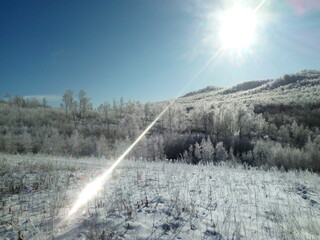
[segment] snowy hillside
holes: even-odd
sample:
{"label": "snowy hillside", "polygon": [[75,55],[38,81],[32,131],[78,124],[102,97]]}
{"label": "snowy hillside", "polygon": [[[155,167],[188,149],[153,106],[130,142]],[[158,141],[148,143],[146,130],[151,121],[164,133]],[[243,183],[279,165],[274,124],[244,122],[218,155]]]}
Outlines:
{"label": "snowy hillside", "polygon": [[279,78],[271,80],[249,81],[231,87],[219,89],[214,87],[210,87],[187,94],[176,101],[184,106],[187,105],[196,105],[200,103],[209,105],[214,104],[237,103],[251,104],[254,103],[280,103],[284,104],[299,103],[314,103],[320,101],[320,71],[307,71],[308,70],[293,74],[287,74]]}
{"label": "snowy hillside", "polygon": [[80,159],[38,156],[0,155],[0,192],[1,200],[0,213],[1,217],[0,232],[1,239],[30,239],[306,239],[320,239],[320,175],[302,171],[283,172],[273,169],[268,171],[224,164],[218,165],[189,165],[181,163],[133,161],[126,160],[114,171],[98,196],[71,218],[65,219],[80,190],[91,180],[111,165],[112,161],[98,158],[84,158]]}

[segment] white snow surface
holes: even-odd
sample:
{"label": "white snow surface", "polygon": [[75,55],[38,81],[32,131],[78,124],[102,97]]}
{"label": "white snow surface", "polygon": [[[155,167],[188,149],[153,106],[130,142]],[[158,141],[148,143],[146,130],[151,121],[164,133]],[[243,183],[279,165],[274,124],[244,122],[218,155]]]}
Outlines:
{"label": "white snow surface", "polygon": [[83,187],[110,166],[114,161],[105,159],[89,158],[80,159],[35,155],[8,155],[0,154],[0,239],[18,239],[19,235],[25,239],[228,239],[320,239],[320,178],[318,174],[305,171],[293,171],[285,172],[274,169],[266,171],[259,169],[227,164],[213,165],[189,165],[182,163],[155,162],[124,160],[114,172],[97,196],[72,217],[66,220],[69,211]]}

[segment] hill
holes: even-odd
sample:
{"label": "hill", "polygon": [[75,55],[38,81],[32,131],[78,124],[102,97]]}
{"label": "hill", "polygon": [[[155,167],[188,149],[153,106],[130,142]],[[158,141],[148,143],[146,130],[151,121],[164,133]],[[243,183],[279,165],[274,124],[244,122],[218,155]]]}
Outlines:
{"label": "hill", "polygon": [[208,87],[195,91],[190,92],[186,94],[183,96],[181,97],[187,97],[192,96],[203,93],[212,92],[217,91],[222,89],[224,89],[220,87],[208,86]]}
{"label": "hill", "polygon": [[215,88],[211,90],[210,88],[201,89],[197,91],[187,94],[177,101],[180,104],[184,105],[202,102],[215,104],[224,103],[232,103],[236,102],[247,103],[262,103],[267,104],[267,103],[290,104],[295,103],[299,104],[308,103],[316,103],[320,102],[320,71],[312,70],[305,70],[294,74],[287,74],[279,78],[270,80],[250,81],[239,84],[228,88],[224,88],[219,90]]}
{"label": "hill", "polygon": [[92,108],[88,98],[83,91],[80,100],[75,99],[71,90],[66,91],[61,109],[50,108],[43,104],[25,101],[22,97],[17,96],[5,101],[0,102],[0,151],[8,153],[41,153],[54,155],[83,156],[104,156],[111,159],[119,156],[158,115],[165,107],[170,106],[165,113],[129,155],[128,157],[151,160],[162,160],[183,161],[195,164],[202,162],[238,161],[250,165],[263,165],[289,169],[296,168],[320,170],[320,72],[312,70],[286,75],[277,79],[245,82],[228,88],[209,87],[192,92],[174,100],[173,106],[168,101],[142,104],[138,102],[120,100],[102,104],[96,109]]}

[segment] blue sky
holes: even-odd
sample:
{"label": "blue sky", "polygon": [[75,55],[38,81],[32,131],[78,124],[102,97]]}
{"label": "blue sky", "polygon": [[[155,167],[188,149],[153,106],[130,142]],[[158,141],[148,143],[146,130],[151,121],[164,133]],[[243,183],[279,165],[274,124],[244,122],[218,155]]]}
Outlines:
{"label": "blue sky", "polygon": [[[95,106],[103,102],[122,97],[126,100],[137,100],[142,102],[163,100],[173,98],[216,53],[219,47],[214,30],[216,26],[215,15],[233,1],[167,0],[61,1],[33,0],[26,1],[2,0],[0,4],[0,99],[7,93],[16,94],[23,96],[48,96],[53,105],[58,105],[59,101],[54,103],[67,89],[72,89],[76,92],[85,89]],[[190,85],[185,92],[202,88],[209,85],[218,86],[229,86],[245,81],[278,77],[286,73],[293,73],[305,69],[320,69],[320,4],[315,0],[267,0],[256,15],[260,22],[257,31],[258,41],[248,50],[240,54],[228,51],[220,53],[198,77]],[[261,1],[243,1],[254,8]]]}

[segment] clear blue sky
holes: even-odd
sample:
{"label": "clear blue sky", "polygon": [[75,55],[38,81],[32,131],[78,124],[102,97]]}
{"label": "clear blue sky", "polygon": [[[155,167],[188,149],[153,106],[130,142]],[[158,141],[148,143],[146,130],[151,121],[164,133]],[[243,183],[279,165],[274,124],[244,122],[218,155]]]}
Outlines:
{"label": "clear blue sky", "polygon": [[[22,96],[47,95],[53,100],[62,95],[67,89],[86,90],[95,106],[105,101],[123,96],[125,100],[158,101],[173,98],[212,56],[219,47],[210,28],[215,28],[216,23],[213,16],[222,8],[222,1],[166,0],[135,0],[73,1],[47,0],[31,1],[0,0],[0,98],[4,98],[5,93],[17,94]],[[259,39],[249,52],[242,53],[240,57],[228,52],[221,53],[190,86],[186,91],[198,89],[211,85],[216,86],[229,86],[245,81],[272,78],[306,69],[320,69],[320,5],[317,0],[267,0],[259,11],[260,23],[258,31]],[[253,5],[261,1],[252,1]]]}

